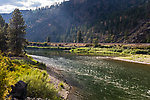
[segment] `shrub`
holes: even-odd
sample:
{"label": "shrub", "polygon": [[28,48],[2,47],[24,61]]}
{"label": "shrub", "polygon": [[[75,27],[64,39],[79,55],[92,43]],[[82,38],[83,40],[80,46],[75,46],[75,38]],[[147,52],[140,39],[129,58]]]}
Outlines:
{"label": "shrub", "polygon": [[32,43],[33,46],[37,46],[37,44],[36,43]]}
{"label": "shrub", "polygon": [[27,91],[27,96],[32,97],[36,97],[45,99],[47,98],[53,100],[58,100],[59,98],[58,99],[56,95],[57,93],[57,92],[54,87],[49,81],[50,81],[48,75],[45,71],[34,70],[34,71],[31,72],[31,73],[24,75],[23,75],[17,79],[19,80],[17,81],[21,80],[27,83],[28,84]]}
{"label": "shrub", "polygon": [[94,47],[98,47],[98,39],[96,38],[94,39],[93,40],[93,45]]}
{"label": "shrub", "polygon": [[94,45],[92,44],[86,44],[85,47],[92,47]]}
{"label": "shrub", "polygon": [[9,58],[1,56],[1,53],[0,56],[0,99],[2,100],[6,100],[4,98],[7,94],[7,92],[10,88],[10,84],[12,84],[13,80],[11,80],[12,78],[13,77],[9,76],[11,72],[13,72],[15,69],[11,66],[13,65]]}
{"label": "shrub", "polygon": [[37,61],[37,66],[39,69],[46,70],[46,65],[44,63],[38,62]]}
{"label": "shrub", "polygon": [[6,77],[6,73],[1,67],[0,70],[0,98],[3,99],[4,99],[4,94],[7,88],[6,87],[7,82]]}
{"label": "shrub", "polygon": [[64,85],[63,81],[62,83],[61,81],[58,85],[60,90],[65,88]]}
{"label": "shrub", "polygon": [[59,44],[57,45],[60,47],[63,45]]}
{"label": "shrub", "polygon": [[44,41],[43,46],[48,46],[47,42],[45,42]]}
{"label": "shrub", "polygon": [[59,98],[57,96],[57,92],[51,83],[48,82],[50,81],[48,75],[46,71],[42,71],[33,67],[37,66],[38,65],[33,65],[29,62],[23,61],[25,60],[12,60],[7,57],[4,57],[0,56],[0,100],[3,100],[4,96],[5,97],[8,92],[8,90],[11,90],[10,86],[15,84],[17,81],[21,80],[27,83],[28,83],[28,96],[33,97],[50,98],[48,99],[55,100],[59,100]]}
{"label": "shrub", "polygon": [[122,46],[123,49],[128,49],[130,47],[126,46]]}
{"label": "shrub", "polygon": [[116,52],[122,52],[122,50],[121,49],[117,49],[117,50],[114,51]]}
{"label": "shrub", "polygon": [[137,49],[136,54],[148,54],[148,51],[144,50],[138,50]]}
{"label": "shrub", "polygon": [[112,48],[114,46],[109,45],[105,45],[100,48]]}
{"label": "shrub", "polygon": [[150,46],[148,46],[147,49],[150,49]]}

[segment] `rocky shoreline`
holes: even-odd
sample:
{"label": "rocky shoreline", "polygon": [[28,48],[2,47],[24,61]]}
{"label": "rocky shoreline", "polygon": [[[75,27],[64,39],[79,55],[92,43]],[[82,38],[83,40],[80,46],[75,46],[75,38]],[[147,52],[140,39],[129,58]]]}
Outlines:
{"label": "rocky shoreline", "polygon": [[[60,70],[55,69],[54,67],[48,66],[47,67],[47,73],[49,74],[50,82],[51,83],[52,83],[58,92],[58,97],[61,97],[62,99],[63,100],[69,100],[68,97],[73,89],[73,87],[66,83],[65,80],[66,79],[63,79],[62,75]],[[27,97],[26,100],[51,100],[49,99],[35,98]],[[59,84],[64,84],[62,86]]]}
{"label": "rocky shoreline", "polygon": [[[46,68],[48,75],[49,73],[49,76],[51,80],[50,82],[53,84],[54,84],[55,88],[58,89],[59,89],[58,94],[61,98],[65,100],[69,100],[68,95],[70,98],[70,92],[71,94],[74,89],[74,87],[69,84],[68,83],[66,80],[65,78],[64,80],[63,73],[62,75],[61,70],[59,70],[51,66],[45,65],[47,66],[47,70]],[[60,90],[60,83],[63,83],[63,85]]]}
{"label": "rocky shoreline", "polygon": [[71,89],[71,86],[64,81],[66,80],[64,80],[62,75],[60,71],[50,66],[46,65],[47,66],[47,70],[46,68],[48,75],[49,73],[50,83],[52,83],[54,86],[58,91],[58,97],[59,95],[62,99],[67,100],[68,95]]}

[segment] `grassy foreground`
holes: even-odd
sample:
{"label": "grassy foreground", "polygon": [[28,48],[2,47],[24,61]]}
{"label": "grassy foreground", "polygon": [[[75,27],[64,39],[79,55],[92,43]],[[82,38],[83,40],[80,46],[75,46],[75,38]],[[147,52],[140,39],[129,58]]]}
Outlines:
{"label": "grassy foreground", "polygon": [[49,76],[45,70],[40,70],[45,68],[44,64],[39,63],[30,58],[30,61],[29,58],[19,59],[21,58],[11,58],[3,56],[0,53],[0,96],[1,100],[5,100],[5,96],[8,94],[8,91],[11,91],[11,87],[10,86],[15,84],[17,81],[21,80],[27,83],[28,85],[27,91],[27,96],[32,97],[36,97],[45,99],[46,98],[50,99],[51,100],[60,100],[57,93],[58,91],[55,89],[53,84],[51,83],[50,82]]}

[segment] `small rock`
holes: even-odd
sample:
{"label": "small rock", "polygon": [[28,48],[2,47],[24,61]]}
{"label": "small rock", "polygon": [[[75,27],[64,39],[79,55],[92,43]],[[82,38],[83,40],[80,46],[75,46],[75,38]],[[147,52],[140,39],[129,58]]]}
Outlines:
{"label": "small rock", "polygon": [[150,90],[148,90],[147,94],[150,95]]}

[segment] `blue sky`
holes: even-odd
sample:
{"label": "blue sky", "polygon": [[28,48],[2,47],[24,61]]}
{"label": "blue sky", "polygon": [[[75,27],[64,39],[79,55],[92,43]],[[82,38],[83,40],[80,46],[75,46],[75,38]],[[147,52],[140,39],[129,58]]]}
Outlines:
{"label": "blue sky", "polygon": [[49,6],[56,3],[57,2],[61,2],[65,0],[0,0],[0,13],[8,13],[12,12],[15,8],[19,8],[20,10],[33,9],[40,7]]}

